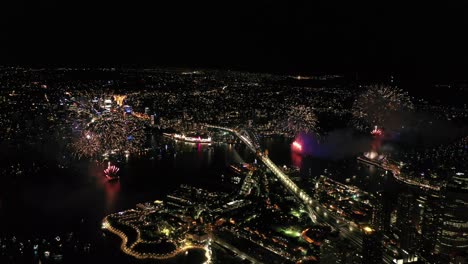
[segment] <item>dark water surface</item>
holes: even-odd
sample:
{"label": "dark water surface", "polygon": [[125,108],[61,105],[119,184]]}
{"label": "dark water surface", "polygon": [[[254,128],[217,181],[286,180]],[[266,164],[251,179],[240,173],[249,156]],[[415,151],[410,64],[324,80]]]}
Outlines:
{"label": "dark water surface", "polygon": [[99,229],[100,222],[105,215],[125,209],[134,208],[137,203],[162,199],[181,184],[190,184],[214,190],[229,190],[226,186],[219,185],[220,175],[226,172],[227,165],[234,162],[241,162],[243,159],[237,150],[241,153],[247,153],[246,148],[223,144],[214,146],[210,148],[206,145],[199,145],[183,143],[174,144],[177,151],[175,156],[171,150],[171,142],[167,142],[170,150],[166,153],[131,157],[127,160],[116,163],[120,168],[120,181],[108,182],[104,179],[103,170],[108,164],[86,160],[73,161],[69,168],[60,170],[45,168],[32,178],[26,175],[13,183],[15,191],[9,191],[3,195],[0,209],[2,225],[2,233],[7,234],[40,236],[49,234],[74,231],[79,227],[81,232],[88,231],[92,233]]}
{"label": "dark water surface", "polygon": [[[27,238],[50,236],[72,232],[77,232],[90,241],[102,241],[101,219],[108,214],[135,207],[137,203],[162,199],[181,184],[188,184],[219,191],[232,191],[234,187],[221,183],[221,174],[229,174],[227,165],[237,162],[253,162],[255,157],[245,146],[224,144],[200,145],[157,139],[161,150],[141,156],[133,156],[116,164],[120,169],[120,180],[116,182],[107,182],[103,175],[103,170],[108,164],[85,160],[73,161],[68,169],[45,169],[33,177],[25,176],[17,181],[9,192],[3,194],[0,208],[1,224],[0,231],[5,235],[14,235]],[[356,157],[336,160],[297,155],[290,150],[291,141],[283,138],[264,138],[261,143],[269,150],[270,158],[279,165],[293,165],[299,167],[302,180],[320,175],[326,172],[333,178],[343,182],[350,177],[350,183],[372,192],[384,188],[397,189],[391,181],[391,176],[375,168],[357,164]],[[101,252],[105,254],[118,254],[117,238],[105,239],[111,253]],[[185,258],[181,263],[198,262],[204,257],[191,255],[190,261]],[[124,256],[121,262],[128,262]]]}

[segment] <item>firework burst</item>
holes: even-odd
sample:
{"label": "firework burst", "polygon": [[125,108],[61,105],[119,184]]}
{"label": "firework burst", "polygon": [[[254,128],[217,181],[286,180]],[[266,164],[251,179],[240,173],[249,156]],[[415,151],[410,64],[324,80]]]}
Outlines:
{"label": "firework burst", "polygon": [[120,169],[114,165],[111,165],[109,161],[108,166],[104,171],[104,174],[106,178],[110,179],[114,179],[118,178],[118,175],[117,175]]}
{"label": "firework burst", "polygon": [[93,157],[105,154],[120,153],[134,153],[140,151],[143,145],[145,137],[144,132],[144,122],[132,116],[125,115],[119,112],[110,112],[94,118],[84,126],[85,128],[73,145],[74,149],[78,156]]}
{"label": "firework burst", "polygon": [[302,146],[298,141],[294,141],[292,144],[294,150],[301,151],[302,151],[303,147]]}
{"label": "firework burst", "polygon": [[378,128],[378,126],[375,126],[373,130],[371,131],[371,135],[378,137],[383,135],[383,133],[382,129]]}
{"label": "firework burst", "polygon": [[292,106],[288,109],[287,113],[287,117],[281,124],[281,129],[283,133],[289,136],[294,136],[301,132],[309,133],[316,129],[317,122],[317,118],[313,111],[314,110],[310,107],[302,105],[297,106]]}
{"label": "firework burst", "polygon": [[391,121],[390,119],[397,113],[399,113],[413,109],[413,105],[407,93],[400,89],[388,86],[383,86],[370,86],[368,90],[359,96],[355,101],[352,110],[353,118],[352,122],[355,127],[361,130],[369,130],[375,126],[386,126]]}
{"label": "firework burst", "polygon": [[82,156],[91,157],[96,156],[100,153],[101,149],[101,141],[98,136],[99,135],[96,135],[90,131],[85,131],[81,133],[81,134],[75,141],[72,145],[76,154],[80,157]]}

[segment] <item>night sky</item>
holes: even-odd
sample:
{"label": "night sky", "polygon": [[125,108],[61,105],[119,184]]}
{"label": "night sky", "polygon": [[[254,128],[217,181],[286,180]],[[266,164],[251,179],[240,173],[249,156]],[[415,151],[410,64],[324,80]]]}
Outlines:
{"label": "night sky", "polygon": [[214,67],[271,71],[365,71],[434,73],[463,75],[468,68],[468,20],[467,7],[460,4],[431,4],[427,1],[418,6],[410,6],[389,1],[371,5],[348,0],[348,4],[312,1],[257,1],[145,1],[99,1],[84,0],[78,1],[48,0],[24,1],[2,1],[0,8],[1,41],[0,56],[2,62],[44,65],[117,65]]}

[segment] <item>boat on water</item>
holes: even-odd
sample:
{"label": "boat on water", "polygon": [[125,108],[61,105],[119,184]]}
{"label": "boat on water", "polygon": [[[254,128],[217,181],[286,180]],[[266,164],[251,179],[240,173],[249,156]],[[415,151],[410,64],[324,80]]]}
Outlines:
{"label": "boat on water", "polygon": [[212,141],[211,137],[205,134],[201,134],[191,133],[187,135],[183,134],[179,134],[175,133],[171,134],[167,133],[163,133],[164,136],[172,138],[176,140],[184,141],[186,142],[197,143],[208,144],[212,143]]}

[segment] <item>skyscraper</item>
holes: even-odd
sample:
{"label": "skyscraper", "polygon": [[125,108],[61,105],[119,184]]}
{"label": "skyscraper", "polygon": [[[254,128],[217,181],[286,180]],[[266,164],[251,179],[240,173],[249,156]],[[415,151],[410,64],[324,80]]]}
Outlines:
{"label": "skyscraper", "polygon": [[420,252],[423,257],[427,259],[431,259],[435,252],[435,248],[438,236],[440,232],[441,214],[441,196],[437,193],[429,193],[420,197],[426,203],[421,205],[424,207],[421,227],[422,241]]}
{"label": "skyscraper", "polygon": [[414,196],[410,193],[403,193],[398,197],[397,212],[397,219],[396,226],[398,230],[398,234],[399,238],[400,248],[405,250],[411,254],[416,252],[416,237],[417,233],[414,221],[413,220],[413,214],[415,207],[415,201]]}
{"label": "skyscraper", "polygon": [[453,176],[446,186],[444,203],[443,204],[443,212],[441,226],[440,236],[438,237],[437,248],[439,252],[447,257],[454,263],[465,263],[468,258],[467,254],[468,248],[468,177],[463,174],[465,173],[458,173]]}
{"label": "skyscraper", "polygon": [[373,205],[372,216],[371,223],[373,228],[380,231],[384,232],[384,233],[389,231],[391,214],[390,209],[390,199],[388,198],[386,193],[382,191],[378,191],[375,195],[371,204]]}
{"label": "skyscraper", "polygon": [[382,237],[382,232],[378,230],[373,229],[369,227],[363,227],[363,236],[362,257],[363,255],[362,264],[378,264],[382,263],[383,254]]}

